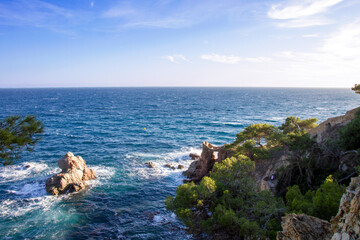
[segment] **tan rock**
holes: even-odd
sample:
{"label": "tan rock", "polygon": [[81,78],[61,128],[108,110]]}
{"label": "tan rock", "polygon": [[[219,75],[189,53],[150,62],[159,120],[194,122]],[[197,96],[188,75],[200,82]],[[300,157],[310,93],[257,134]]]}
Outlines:
{"label": "tan rock", "polygon": [[360,194],[360,177],[352,178],[351,182],[345,193],[343,195],[340,204],[339,210],[336,216],[333,218],[331,220],[332,229],[334,233],[333,239],[338,239],[340,235],[342,240],[347,239],[360,239]]}
{"label": "tan rock", "polygon": [[360,107],[356,108],[349,111],[344,115],[331,118],[328,119],[320,124],[316,127],[312,129],[308,130],[311,137],[315,137],[318,143],[322,143],[329,139],[334,139],[338,138],[338,130],[342,127],[349,123],[351,120],[355,118],[356,114],[360,109]]}
{"label": "tan rock", "polygon": [[75,156],[69,151],[65,156],[58,160],[58,164],[62,171],[62,172],[54,175],[46,181],[46,189],[50,194],[55,195],[68,193],[82,190],[86,187],[86,183],[83,181],[90,180],[96,178],[95,172],[91,169],[87,168],[85,161],[79,156]]}
{"label": "tan rock", "polygon": [[322,240],[331,239],[332,234],[331,231],[331,227],[330,223],[321,219],[303,214],[288,214],[282,218],[282,224],[283,231],[277,233],[277,240]]}

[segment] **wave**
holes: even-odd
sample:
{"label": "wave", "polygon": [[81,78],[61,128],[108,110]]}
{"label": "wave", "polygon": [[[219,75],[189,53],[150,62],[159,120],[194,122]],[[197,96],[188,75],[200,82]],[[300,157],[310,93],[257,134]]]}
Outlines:
{"label": "wave", "polygon": [[[191,153],[201,154],[201,149],[189,147],[188,148],[184,148],[167,153],[158,153],[160,154],[146,153],[139,152],[131,153],[126,155],[127,160],[131,162],[129,164],[127,167],[127,173],[128,177],[137,179],[142,181],[147,179],[151,179],[167,177],[172,177],[174,181],[172,181],[176,186],[180,184],[184,178],[181,173],[188,168],[193,160],[189,156],[190,152]],[[144,163],[150,161],[155,164],[155,168],[148,168]],[[174,170],[164,165],[169,164],[175,167]],[[185,169],[177,169],[178,165],[183,165]]]}

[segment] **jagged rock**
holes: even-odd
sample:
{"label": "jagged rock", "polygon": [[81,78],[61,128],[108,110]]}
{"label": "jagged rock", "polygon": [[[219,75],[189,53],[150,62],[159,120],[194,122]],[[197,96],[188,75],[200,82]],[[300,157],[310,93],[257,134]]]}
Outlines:
{"label": "jagged rock", "polygon": [[185,166],[180,164],[179,164],[177,168],[180,169],[184,169]]}
{"label": "jagged rock", "polygon": [[149,168],[155,168],[156,167],[155,163],[151,162],[146,162],[145,165]]}
{"label": "jagged rock", "polygon": [[173,170],[177,169],[176,168],[170,164],[165,164],[164,166],[168,168],[171,168]]}
{"label": "jagged rock", "polygon": [[82,190],[86,187],[86,183],[83,181],[90,180],[96,178],[95,172],[91,169],[87,168],[85,161],[83,160],[81,156],[74,156],[72,152],[68,152],[65,156],[58,160],[58,165],[62,170],[62,172],[54,175],[46,181],[46,189],[49,194],[55,195],[78,191]]}
{"label": "jagged rock", "polygon": [[343,240],[347,239],[351,240],[360,239],[360,177],[351,178],[351,182],[345,193],[343,195],[340,204],[339,210],[336,216],[331,219],[331,226],[334,233],[332,240]]}
{"label": "jagged rock", "polygon": [[310,137],[316,137],[316,141],[321,144],[325,142],[329,139],[333,139],[333,140],[338,138],[339,131],[338,130],[347,124],[353,119],[355,118],[356,114],[360,109],[360,107],[356,108],[349,111],[344,115],[331,118],[328,119],[309,131]]}
{"label": "jagged rock", "polygon": [[192,160],[196,160],[200,158],[200,156],[199,155],[194,153],[190,153],[189,156]]}
{"label": "jagged rock", "polygon": [[202,152],[200,158],[191,163],[188,169],[189,170],[184,171],[183,174],[184,175],[189,178],[193,181],[195,182],[199,182],[204,176],[208,175],[211,170],[212,170],[213,166],[216,161],[215,153],[218,153],[221,147],[218,147],[211,144],[205,141],[204,141],[202,145]]}
{"label": "jagged rock", "polygon": [[277,233],[277,240],[320,240],[331,239],[332,234],[331,231],[331,227],[330,223],[321,219],[303,214],[298,215],[293,213],[294,214],[288,214],[282,218],[282,224],[283,231]]}

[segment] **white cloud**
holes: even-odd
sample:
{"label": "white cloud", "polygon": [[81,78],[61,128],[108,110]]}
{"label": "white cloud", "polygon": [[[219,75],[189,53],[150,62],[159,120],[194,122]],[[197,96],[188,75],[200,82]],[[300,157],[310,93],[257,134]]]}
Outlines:
{"label": "white cloud", "polygon": [[305,34],[303,35],[302,36],[302,37],[307,38],[315,38],[319,37],[319,34]]}
{"label": "white cloud", "polygon": [[74,13],[74,11],[51,4],[44,1],[36,0],[14,0],[7,4],[0,3],[0,25],[19,26],[30,26],[40,28],[44,28],[56,32],[69,35],[73,35],[72,32],[64,28],[64,24],[73,23],[79,19],[79,15]]}
{"label": "white cloud", "polygon": [[300,0],[296,1],[286,2],[285,4],[273,5],[269,12],[268,11],[268,16],[273,19],[294,19],[306,17],[325,12],[329,8],[343,1],[344,0]]}
{"label": "white cloud", "polygon": [[357,40],[360,39],[360,19],[350,24],[344,25],[326,39],[323,42],[322,46],[311,52],[284,51],[276,55],[275,61],[278,67],[282,69],[283,73],[295,78],[304,79],[312,79],[314,81],[328,83],[334,86],[340,86],[345,84],[350,85],[359,81],[360,69],[360,42]]}
{"label": "white cloud", "polygon": [[175,55],[170,55],[162,57],[168,60],[173,63],[180,63],[181,61],[190,62],[184,55],[180,54],[173,54]]}
{"label": "white cloud", "polygon": [[281,21],[277,23],[277,26],[283,28],[297,28],[315,26],[319,26],[328,25],[333,23],[333,21],[328,19],[322,15],[328,11],[332,7],[340,3],[345,0],[301,0],[295,1],[291,0],[281,4],[273,5],[268,12],[268,17],[273,19]]}
{"label": "white cloud", "polygon": [[277,26],[283,28],[297,28],[315,26],[319,26],[328,25],[332,23],[332,21],[327,19],[321,18],[302,18],[298,19],[293,19],[286,21],[278,23]]}
{"label": "white cloud", "polygon": [[249,58],[243,58],[238,56],[230,55],[230,56],[214,54],[205,54],[200,56],[201,59],[207,60],[220,63],[229,64],[236,64],[242,62],[253,62],[251,63],[265,62],[270,60],[270,58],[263,57]]}

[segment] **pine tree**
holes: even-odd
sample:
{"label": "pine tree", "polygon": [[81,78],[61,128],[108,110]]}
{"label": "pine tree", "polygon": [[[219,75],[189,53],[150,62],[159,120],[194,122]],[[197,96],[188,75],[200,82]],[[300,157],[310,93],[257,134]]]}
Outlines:
{"label": "pine tree", "polygon": [[33,151],[34,147],[36,143],[41,138],[37,136],[44,131],[44,127],[41,121],[36,119],[36,116],[29,115],[24,117],[20,116],[11,116],[7,118],[0,122],[0,164],[7,165],[12,164],[14,160],[18,159],[24,150]]}

